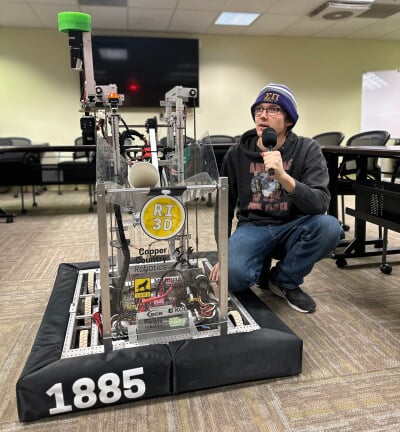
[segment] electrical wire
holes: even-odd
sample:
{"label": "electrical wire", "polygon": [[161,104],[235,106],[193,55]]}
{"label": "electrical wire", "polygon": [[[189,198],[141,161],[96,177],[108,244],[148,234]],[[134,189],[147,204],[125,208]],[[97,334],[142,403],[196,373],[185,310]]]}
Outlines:
{"label": "electrical wire", "polygon": [[130,258],[130,254],[128,242],[125,236],[125,234],[122,219],[121,208],[119,204],[114,204],[114,210],[120,241],[124,260],[120,276],[118,279],[116,288],[117,294],[117,307],[121,309],[121,304],[122,290],[124,286],[128,273],[129,269]]}

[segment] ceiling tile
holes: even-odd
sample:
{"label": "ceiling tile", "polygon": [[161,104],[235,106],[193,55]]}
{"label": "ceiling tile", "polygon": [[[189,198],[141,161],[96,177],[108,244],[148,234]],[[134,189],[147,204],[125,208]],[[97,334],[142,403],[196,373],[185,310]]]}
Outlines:
{"label": "ceiling tile", "polygon": [[169,29],[171,31],[183,31],[191,33],[201,32],[205,32],[209,26],[213,24],[218,15],[218,13],[211,11],[185,10],[179,10],[175,12],[171,22]]}
{"label": "ceiling tile", "polygon": [[227,0],[179,0],[179,5],[178,10],[192,10],[215,11],[222,11],[226,10],[225,5],[227,4]]}
{"label": "ceiling tile", "polygon": [[270,7],[276,0],[245,0],[247,1],[239,0],[228,0],[225,6],[225,11],[236,12],[255,12],[262,13],[267,12]]}
{"label": "ceiling tile", "polygon": [[136,9],[129,8],[128,15],[128,28],[131,30],[160,31],[167,31],[172,15],[173,11],[169,9],[159,9],[155,15],[154,9]]}
{"label": "ceiling tile", "polygon": [[128,28],[128,16],[126,8],[118,7],[96,7],[92,6],[90,7],[82,6],[81,11],[90,15],[91,17],[92,29],[116,29],[124,30]]}
{"label": "ceiling tile", "polygon": [[128,7],[135,7],[145,9],[173,9],[177,6],[178,0],[128,0]]}
{"label": "ceiling tile", "polygon": [[29,1],[24,0],[25,2],[30,4],[33,5],[45,5],[61,7],[75,7],[74,10],[79,7],[78,1],[76,0],[27,0]]}
{"label": "ceiling tile", "polygon": [[326,1],[322,0],[303,0],[299,1],[287,0],[276,0],[269,9],[268,12],[272,14],[289,15],[295,15],[308,16],[308,14],[321,5]]}
{"label": "ceiling tile", "polygon": [[[58,12],[60,12],[60,8],[55,5],[49,4],[51,5],[38,4],[35,8],[35,12],[38,16],[43,26],[43,27],[54,28],[58,28]],[[76,12],[80,12],[78,6],[70,4],[63,7],[61,11]]]}

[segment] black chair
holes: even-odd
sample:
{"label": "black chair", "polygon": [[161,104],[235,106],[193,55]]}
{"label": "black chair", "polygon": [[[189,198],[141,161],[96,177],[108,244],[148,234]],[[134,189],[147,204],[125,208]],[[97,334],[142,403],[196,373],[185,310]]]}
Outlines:
{"label": "black chair", "polygon": [[[35,195],[36,195],[35,185],[40,185],[41,181],[41,159],[40,154],[32,153],[28,152],[14,153],[3,153],[0,158],[2,166],[1,170],[0,183],[5,186],[19,186],[21,197],[21,212],[24,213],[26,212],[24,204],[24,189],[28,185],[32,184],[33,207],[37,207]],[[32,145],[32,141],[28,138],[24,137],[7,137],[3,138],[0,138],[0,146],[14,146],[27,147]],[[18,198],[18,193],[14,193],[14,197]]]}
{"label": "black chair", "polygon": [[12,146],[12,142],[10,138],[0,138],[0,146]]}
{"label": "black chair", "polygon": [[396,160],[393,166],[393,170],[391,176],[391,183],[395,183],[397,177],[400,177],[400,160]]}
{"label": "black chair", "polygon": [[[210,142],[212,147],[217,165],[218,173],[221,174],[222,163],[226,153],[232,145],[236,144],[237,141],[234,136],[221,134],[221,135],[215,134],[217,135],[209,135]],[[212,198],[211,193],[208,193],[207,206],[212,206]]]}
{"label": "black chair", "polygon": [[[87,184],[89,191],[89,201],[90,199],[89,209],[90,213],[94,211],[93,204],[96,204],[95,194],[96,172],[96,154],[92,151],[73,151],[72,157],[72,161],[65,161],[58,163],[58,174],[59,178],[58,182],[59,190],[59,194],[61,194],[60,184],[75,184],[75,190],[78,190],[78,184]],[[74,144],[77,145],[83,145],[83,140],[81,136],[76,138]]]}
{"label": "black chair", "polygon": [[[85,159],[84,163],[85,162],[89,163],[92,162],[95,157],[95,153],[94,152],[84,151],[74,151],[72,156],[73,160],[74,161]],[[83,138],[84,137],[80,136],[75,139],[74,144],[76,146],[82,146],[83,144]],[[78,188],[78,184],[75,185],[75,189],[77,192]]]}
{"label": "black chair", "polygon": [[237,143],[235,137],[228,135],[211,135],[209,136],[214,153],[217,165],[218,171],[220,174],[223,160],[227,151],[228,151],[231,146]]}
{"label": "black chair", "polygon": [[[340,145],[344,139],[345,136],[342,132],[338,131],[328,131],[330,132],[326,132],[318,134],[312,137],[314,138],[321,147],[327,147],[340,146]],[[341,220],[340,223],[342,224]]]}
{"label": "black chair", "polygon": [[32,141],[28,138],[22,137],[8,137],[5,139],[10,141],[12,146],[27,146],[32,145]]}
{"label": "black chair", "polygon": [[[392,166],[391,165],[391,170],[389,173],[391,178],[390,181],[391,183],[395,183],[396,182],[396,178],[400,178],[400,161],[399,159],[395,159],[397,160],[394,160]],[[400,140],[395,140],[394,143],[394,145],[400,145]]]}
{"label": "black chair", "polygon": [[[380,268],[383,273],[390,274],[392,270],[391,265],[387,263],[387,256],[388,234],[388,228],[384,226],[383,231],[383,237],[382,256],[382,260]],[[396,159],[393,164],[390,175],[391,175],[390,183],[393,184],[395,183],[397,178],[400,177],[400,160]],[[400,145],[400,140],[396,140],[394,145]]]}
{"label": "black chair", "polygon": [[334,131],[332,132],[327,132],[315,135],[313,138],[314,139],[321,145],[319,146],[339,146],[342,142],[343,141],[345,136],[342,132]]}
{"label": "black chair", "polygon": [[[356,157],[354,156],[345,156],[342,161],[339,167],[339,177],[337,181],[338,195],[341,195],[342,215],[342,221],[344,231],[349,230],[349,226],[345,224],[345,218],[344,195],[355,195],[355,177],[357,172]],[[352,136],[346,141],[346,146],[384,146],[390,138],[390,133],[383,130],[375,130],[358,133]],[[381,169],[378,163],[378,158],[372,157],[367,160],[367,177],[380,183],[382,174]]]}

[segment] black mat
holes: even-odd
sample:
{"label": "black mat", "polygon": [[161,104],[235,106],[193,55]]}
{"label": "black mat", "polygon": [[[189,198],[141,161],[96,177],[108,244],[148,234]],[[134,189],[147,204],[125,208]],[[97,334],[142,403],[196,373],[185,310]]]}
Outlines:
{"label": "black mat", "polygon": [[105,353],[60,359],[69,317],[69,312],[79,271],[99,267],[99,262],[60,264],[51,296],[31,351],[17,384],[16,389],[19,420],[24,422],[70,412],[119,404],[152,397],[168,395],[255,380],[294,375],[301,372],[302,362],[302,341],[250,290],[236,295],[240,302],[245,307],[261,328],[252,332],[178,341],[167,344],[152,345],[123,349]]}

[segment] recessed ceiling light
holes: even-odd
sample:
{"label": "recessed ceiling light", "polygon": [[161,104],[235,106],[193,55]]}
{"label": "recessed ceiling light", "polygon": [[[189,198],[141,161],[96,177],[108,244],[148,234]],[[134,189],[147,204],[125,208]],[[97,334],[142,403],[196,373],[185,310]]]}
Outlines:
{"label": "recessed ceiling light", "polygon": [[258,18],[260,14],[256,13],[246,13],[226,12],[222,12],[217,19],[214,24],[219,25],[229,25],[244,26],[248,26],[252,24],[256,18]]}

